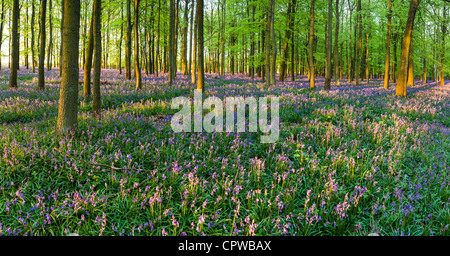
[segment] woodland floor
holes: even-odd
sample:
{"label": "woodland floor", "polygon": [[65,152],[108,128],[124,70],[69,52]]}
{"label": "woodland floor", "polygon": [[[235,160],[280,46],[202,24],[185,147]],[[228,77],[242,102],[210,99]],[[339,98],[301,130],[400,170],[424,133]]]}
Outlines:
{"label": "woodland floor", "polygon": [[134,91],[134,81],[127,81],[115,70],[102,70],[101,87],[103,112],[98,120],[91,116],[91,103],[82,103],[82,86],[80,86],[78,131],[58,136],[55,131],[60,80],[57,68],[46,72],[46,87],[44,91],[37,90],[37,75],[22,67],[19,72],[19,88],[14,90],[8,88],[9,69],[0,70],[0,235],[64,235],[75,232],[81,235],[309,235],[366,235],[373,232],[383,235],[449,235],[450,211],[450,80],[443,86],[433,83],[424,84],[419,81],[408,89],[408,98],[395,98],[395,84],[385,90],[380,79],[356,86],[345,81],[339,86],[332,85],[330,92],[323,91],[323,77],[317,77],[317,88],[310,91],[307,77],[298,76],[295,82],[287,81],[265,89],[262,81],[241,75],[219,77],[215,74],[206,74],[206,96],[213,95],[223,99],[228,96],[280,96],[280,140],[274,144],[260,144],[260,133],[173,133],[170,124],[171,117],[176,111],[170,108],[172,98],[179,96],[192,96],[194,86],[179,72],[173,86],[167,86],[167,73],[159,77],[143,75],[143,90]]}

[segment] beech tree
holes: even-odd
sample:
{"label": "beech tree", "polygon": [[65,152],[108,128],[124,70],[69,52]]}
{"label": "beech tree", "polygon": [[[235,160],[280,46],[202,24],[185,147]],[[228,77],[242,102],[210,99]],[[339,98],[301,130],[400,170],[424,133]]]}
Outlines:
{"label": "beech tree", "polygon": [[76,129],[78,126],[77,118],[78,104],[78,87],[79,65],[78,61],[79,55],[79,40],[80,18],[80,0],[64,1],[65,14],[63,24],[63,42],[62,66],[63,70],[61,79],[60,94],[58,107],[57,130],[60,132],[65,133],[71,129]]}

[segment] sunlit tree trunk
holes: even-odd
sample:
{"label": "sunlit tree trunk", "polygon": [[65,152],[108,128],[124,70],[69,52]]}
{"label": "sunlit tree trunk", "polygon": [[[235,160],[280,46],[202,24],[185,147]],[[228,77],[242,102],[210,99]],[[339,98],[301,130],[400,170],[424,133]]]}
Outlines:
{"label": "sunlit tree trunk", "polygon": [[389,7],[387,19],[388,19],[387,24],[387,30],[386,49],[386,54],[385,69],[384,84],[384,88],[388,89],[389,87],[389,82],[390,54],[390,40],[391,28],[392,8],[392,0],[389,0]]}
{"label": "sunlit tree trunk", "polygon": [[311,0],[310,17],[310,22],[309,41],[309,67],[310,79],[309,77],[310,83],[310,88],[313,89],[315,88],[314,60],[313,51],[314,31],[314,8],[315,0]]}
{"label": "sunlit tree trunk", "polygon": [[407,80],[408,72],[408,66],[410,51],[412,34],[415,16],[417,10],[421,0],[410,0],[410,6],[408,14],[408,17],[404,34],[402,45],[401,57],[400,64],[398,80],[396,90],[396,96],[401,96],[406,97]]}

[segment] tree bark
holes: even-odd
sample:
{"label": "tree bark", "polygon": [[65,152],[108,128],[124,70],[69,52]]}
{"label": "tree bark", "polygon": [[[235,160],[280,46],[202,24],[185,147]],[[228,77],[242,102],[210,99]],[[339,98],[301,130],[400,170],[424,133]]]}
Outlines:
{"label": "tree bark", "polygon": [[336,0],[335,8],[336,12],[336,21],[335,32],[334,51],[334,77],[335,83],[338,87],[340,85],[339,66],[339,61],[340,63],[339,56],[338,46],[339,28],[340,19],[339,6],[339,1],[341,0]]}
{"label": "tree bark", "polygon": [[18,0],[14,0],[13,3],[12,29],[12,35],[11,33],[12,39],[12,61],[11,65],[10,74],[9,87],[12,88],[17,88],[17,70],[19,66],[19,59],[18,28],[19,14],[20,16],[19,9],[19,2]]}
{"label": "tree bark", "polygon": [[139,47],[139,8],[140,0],[135,0],[134,11],[135,11],[134,16],[134,26],[135,46],[135,50],[134,48],[135,54],[135,67],[136,85],[135,89],[138,90],[142,89],[141,68],[140,70]]}
{"label": "tree bark", "polygon": [[[93,93],[92,111],[94,116],[97,117],[99,116],[101,107],[100,86],[101,69],[102,59],[102,48],[101,25],[101,15],[102,13],[101,0],[94,0],[93,21],[93,43],[94,47],[93,62],[93,72],[92,95]],[[87,71],[90,72],[90,69]]]}
{"label": "tree bark", "polygon": [[[84,100],[85,98],[86,102],[91,94],[91,75],[92,63],[94,44],[94,11],[91,18],[91,21],[88,39],[88,43],[86,56],[84,64],[84,73],[83,90]],[[93,11],[94,9],[96,7],[93,7]]]}
{"label": "tree bark", "polygon": [[362,25],[361,6],[361,0],[357,0],[357,10],[358,24],[357,22],[358,28],[358,36],[357,53],[355,69],[355,85],[359,85],[361,60],[362,48]]}
{"label": "tree bark", "polygon": [[204,5],[203,0],[197,0],[197,12],[198,26],[197,30],[198,36],[198,72],[197,85],[197,89],[201,89],[203,93],[205,89],[204,86],[204,48],[203,27],[203,11]]}
{"label": "tree bark", "polygon": [[170,9],[169,14],[169,71],[168,82],[170,86],[172,84],[175,77],[174,75],[175,75],[174,69],[176,69],[177,68],[173,66],[173,59],[175,54],[175,32],[176,34],[175,27],[175,0],[170,0],[170,4],[169,9]]}
{"label": "tree bark", "polygon": [[330,90],[331,80],[332,71],[332,67],[331,63],[332,63],[331,57],[332,51],[331,53],[332,41],[332,0],[328,0],[328,41],[326,49],[327,63],[327,70],[324,87],[325,90]]}
{"label": "tree bark", "polygon": [[311,0],[310,17],[310,22],[309,41],[309,63],[310,83],[310,88],[313,89],[315,88],[315,80],[314,75],[315,77],[314,70],[314,59],[313,52],[314,32],[314,8],[315,0]]}
{"label": "tree bark", "polygon": [[125,66],[125,79],[130,81],[131,77],[131,35],[132,31],[131,20],[131,5],[130,1],[132,0],[127,0],[126,4],[127,12],[127,28],[126,43],[126,47]]}
{"label": "tree bark", "polygon": [[389,82],[390,54],[390,39],[391,29],[392,9],[392,0],[389,0],[389,6],[387,20],[388,18],[387,25],[387,30],[386,49],[386,54],[385,69],[384,84],[384,88],[388,89],[389,87]]}
{"label": "tree bark", "polygon": [[78,65],[79,50],[79,39],[80,17],[80,0],[72,0],[64,2],[65,13],[63,31],[64,34],[63,39],[63,69],[61,81],[60,94],[58,108],[57,131],[64,133],[71,129],[76,129],[78,124],[77,121],[78,88],[79,64]]}
{"label": "tree bark", "polygon": [[51,70],[52,66],[51,60],[51,56],[53,45],[53,38],[52,19],[52,0],[49,0],[49,42],[47,56],[47,70]]}
{"label": "tree bark", "polygon": [[408,72],[408,66],[411,43],[411,40],[414,23],[415,15],[421,0],[411,0],[409,9],[407,22],[404,34],[402,45],[401,57],[400,64],[399,75],[396,90],[396,96],[406,97],[407,80]]}
{"label": "tree bark", "polygon": [[40,31],[40,37],[39,64],[39,72],[38,85],[39,89],[43,90],[45,86],[44,70],[45,52],[45,41],[46,37],[45,28],[46,8],[46,4],[47,2],[46,0],[42,0],[41,4]]}
{"label": "tree bark", "polygon": [[445,37],[447,33],[446,30],[447,21],[446,17],[446,13],[447,11],[446,6],[444,6],[443,13],[443,19],[441,27],[442,32],[441,34],[442,38],[441,47],[442,45],[441,58],[440,79],[440,86],[443,86],[445,82],[444,75],[444,63],[446,47],[445,46]]}

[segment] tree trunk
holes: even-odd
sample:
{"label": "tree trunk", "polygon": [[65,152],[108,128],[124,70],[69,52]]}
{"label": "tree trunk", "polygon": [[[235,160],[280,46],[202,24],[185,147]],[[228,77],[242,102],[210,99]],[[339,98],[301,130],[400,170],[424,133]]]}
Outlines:
{"label": "tree trunk", "polygon": [[446,11],[446,6],[444,6],[443,13],[443,19],[441,28],[442,30],[441,37],[442,35],[442,40],[441,44],[442,48],[441,55],[441,59],[440,78],[440,86],[443,86],[445,82],[444,75],[444,61],[446,48],[445,45],[445,37],[447,33],[446,31],[446,27],[447,23],[446,15],[447,9]]}
{"label": "tree trunk", "polygon": [[310,17],[310,22],[309,41],[309,62],[310,84],[310,88],[313,89],[315,88],[314,67],[313,45],[314,39],[314,8],[315,0],[311,0]]}
{"label": "tree trunk", "polygon": [[135,11],[134,16],[134,27],[135,43],[135,47],[134,52],[135,50],[135,67],[136,85],[135,89],[138,90],[142,89],[141,73],[139,60],[139,22],[139,8],[140,0],[135,0],[134,11]]}
{"label": "tree trunk", "polygon": [[357,0],[357,10],[358,24],[357,22],[358,28],[358,32],[359,32],[358,36],[357,53],[355,69],[355,85],[359,85],[361,60],[362,48],[362,25],[361,6],[361,0]]}
{"label": "tree trunk", "polygon": [[336,12],[336,23],[335,32],[334,51],[334,77],[335,83],[337,86],[340,85],[339,66],[339,54],[338,47],[339,27],[339,22],[340,20],[339,15],[340,17],[339,8],[339,0],[336,0],[335,8]]}
{"label": "tree trunk", "polygon": [[400,64],[399,75],[396,90],[396,96],[401,96],[406,97],[407,80],[408,72],[408,66],[410,51],[411,43],[411,39],[414,23],[415,15],[421,0],[411,0],[408,14],[408,18],[404,34],[402,45],[401,57]]}
{"label": "tree trunk", "polygon": [[[88,43],[86,56],[84,64],[84,73],[83,90],[84,100],[85,98],[86,102],[91,94],[91,75],[92,63],[94,44],[94,11],[92,15],[88,39]],[[93,11],[95,7],[94,5],[93,9]]]}
{"label": "tree trunk", "polygon": [[[93,17],[93,43],[94,47],[93,62],[93,72],[92,95],[93,93],[92,111],[94,116],[97,117],[99,116],[101,107],[100,86],[101,69],[102,59],[102,48],[101,25],[101,15],[102,13],[101,0],[94,0]],[[87,71],[90,72],[90,69]]]}
{"label": "tree trunk", "polygon": [[[198,13],[197,11],[195,12],[194,23],[193,39],[192,50],[192,59],[193,57],[192,64],[191,84],[195,84],[196,80],[197,64],[197,51],[198,45],[197,47],[198,39],[198,19],[197,17]],[[194,11],[193,14],[191,15],[194,15]],[[196,8],[198,8],[197,5]],[[196,0],[199,1],[201,0]]]}
{"label": "tree trunk", "polygon": [[53,45],[53,38],[52,19],[52,0],[49,0],[49,40],[47,60],[47,70],[51,70],[52,66],[51,61],[51,56]]}
{"label": "tree trunk", "polygon": [[60,53],[60,58],[59,73],[60,78],[62,75],[62,58],[63,48],[62,50],[63,43],[62,45],[63,37],[63,29],[64,11],[64,1],[66,0],[62,0],[61,5],[62,9],[61,18],[61,23],[60,34],[61,38]]}
{"label": "tree trunk", "polygon": [[131,5],[130,1],[132,0],[127,0],[126,4],[127,12],[127,28],[126,43],[126,47],[125,66],[125,79],[130,81],[131,77],[131,35],[132,31],[131,20]]}
{"label": "tree trunk", "polygon": [[[34,0],[32,0],[32,9],[31,26],[31,44],[32,62],[32,73],[35,73],[35,48],[34,50],[35,44],[34,28],[35,20],[35,5]],[[1,30],[0,32],[0,39],[1,37]],[[0,46],[1,48],[1,44],[0,42]],[[3,10],[2,11],[3,13]]]}
{"label": "tree trunk", "polygon": [[387,28],[386,50],[385,72],[384,83],[384,88],[388,89],[389,87],[389,79],[390,51],[390,40],[391,28],[392,8],[392,0],[389,0],[389,4]]}
{"label": "tree trunk", "polygon": [[[5,12],[4,7],[5,3],[3,2],[6,0],[2,0],[1,6],[0,21],[0,54],[1,52],[1,48],[3,40],[3,34],[4,20]],[[0,58],[0,71],[1,69],[2,64],[1,61],[1,56]],[[34,11],[34,1],[32,2],[33,8]],[[32,31],[32,36],[33,34],[33,29]],[[33,19],[32,22],[34,21]],[[34,12],[33,13],[34,15]],[[33,72],[34,74],[34,71]]]}
{"label": "tree trunk", "polygon": [[325,90],[330,90],[331,80],[332,71],[332,67],[331,63],[332,63],[331,57],[332,51],[331,53],[332,41],[332,0],[328,0],[328,41],[326,49],[327,63],[327,70],[324,87]]}
{"label": "tree trunk", "polygon": [[296,8],[295,10],[296,4],[296,0],[292,0],[292,7],[290,21],[292,25],[291,26],[292,30],[291,35],[291,56],[290,54],[291,60],[291,72],[290,70],[291,76],[291,81],[295,81],[295,57],[294,50],[295,46],[294,41],[295,30],[294,29]]}
{"label": "tree trunk", "polygon": [[289,25],[285,32],[285,36],[286,38],[284,44],[283,52],[283,56],[281,64],[280,77],[280,82],[284,82],[285,76],[286,78],[287,69],[287,65],[288,53],[289,41],[291,38],[291,33],[293,24],[292,23],[292,19],[291,15],[292,7],[293,2],[291,0],[288,5],[286,16],[287,17],[289,21]]}
{"label": "tree trunk", "polygon": [[270,26],[270,31],[272,42],[272,56],[271,75],[271,80],[270,84],[276,84],[276,78],[275,80],[276,70],[276,62],[277,50],[275,36],[274,24],[275,14],[275,0],[270,0],[271,7],[270,8],[270,13],[271,19],[270,17],[270,22],[271,28]]}
{"label": "tree trunk", "polygon": [[175,32],[176,34],[175,27],[175,0],[170,0],[170,9],[169,14],[170,18],[169,23],[169,73],[168,82],[170,86],[173,83],[175,72],[172,70],[177,68],[173,66],[173,59],[175,54]]}
{"label": "tree trunk", "polygon": [[201,89],[203,93],[205,89],[204,86],[204,48],[203,27],[203,11],[204,5],[203,0],[197,0],[197,12],[198,26],[197,30],[198,36],[198,72],[197,85],[197,89]]}
{"label": "tree trunk", "polygon": [[45,41],[46,37],[45,28],[46,6],[47,0],[42,0],[41,4],[41,8],[40,31],[40,36],[39,63],[39,72],[38,85],[39,89],[43,90],[45,86],[44,70],[45,52]]}
{"label": "tree trunk", "polygon": [[19,11],[19,2],[18,0],[14,0],[13,3],[12,29],[12,54],[12,61],[11,65],[10,74],[9,87],[12,88],[17,88],[17,70],[19,66],[19,48],[18,39],[19,41],[18,34],[18,24],[20,12]]}
{"label": "tree trunk", "polygon": [[63,31],[64,34],[63,39],[63,69],[61,81],[60,94],[58,109],[57,130],[65,134],[70,129],[77,129],[77,115],[78,93],[78,83],[79,69],[78,65],[79,49],[79,38],[80,16],[80,0],[71,0],[69,1],[65,1],[65,13]]}

